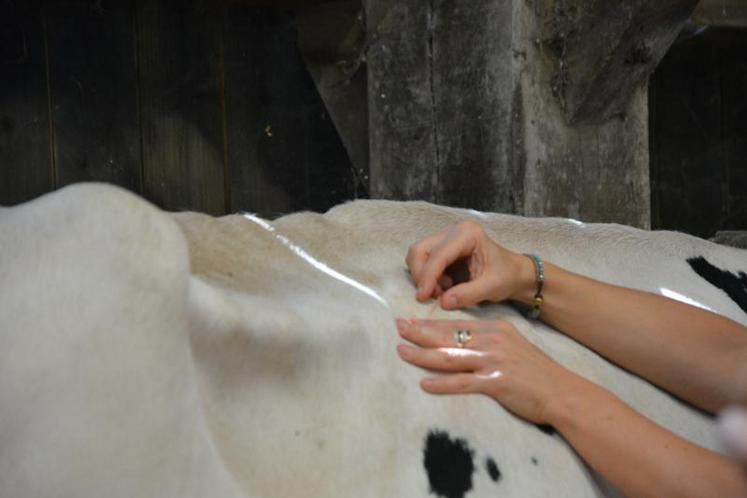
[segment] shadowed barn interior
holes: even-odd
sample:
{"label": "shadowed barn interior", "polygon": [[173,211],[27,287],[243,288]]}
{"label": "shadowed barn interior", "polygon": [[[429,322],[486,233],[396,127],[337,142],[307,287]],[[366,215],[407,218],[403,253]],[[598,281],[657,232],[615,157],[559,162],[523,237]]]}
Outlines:
{"label": "shadowed barn interior", "polygon": [[194,210],[216,215],[244,210],[269,218],[304,209],[320,211],[353,198],[423,199],[444,204],[535,216],[559,216],[685,231],[703,237],[747,227],[747,34],[747,9],[737,1],[634,1],[624,6],[599,10],[590,2],[565,0],[518,3],[481,0],[468,8],[447,2],[381,1],[232,2],[149,0],[6,1],[0,5],[0,205],[13,205],[77,181],[102,181],[118,184],[169,210]]}

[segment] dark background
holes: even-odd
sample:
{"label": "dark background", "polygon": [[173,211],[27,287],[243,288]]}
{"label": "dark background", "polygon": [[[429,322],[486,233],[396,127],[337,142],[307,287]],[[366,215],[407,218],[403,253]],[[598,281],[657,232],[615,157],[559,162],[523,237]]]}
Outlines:
{"label": "dark background", "polygon": [[747,230],[747,30],[721,28],[704,30],[700,35],[686,34],[669,51],[651,78],[649,91],[652,210],[652,228],[675,229],[706,237],[720,230]]}
{"label": "dark background", "polygon": [[[269,218],[303,209],[323,211],[344,200],[367,196],[367,172],[354,170],[299,53],[291,12],[210,1],[141,0],[137,1],[0,1],[0,205],[17,204],[73,182],[95,180],[119,184],[170,210],[196,210],[218,215],[247,209]],[[677,229],[708,238],[718,230],[747,228],[747,31],[731,29],[690,30],[674,45],[650,80],[652,228]]]}
{"label": "dark background", "polygon": [[323,210],[363,192],[323,104],[297,50],[293,20],[289,12],[210,1],[0,1],[0,204],[13,205],[74,182],[95,180],[119,184],[170,210],[195,210],[217,215],[246,209],[267,217],[304,209]]}

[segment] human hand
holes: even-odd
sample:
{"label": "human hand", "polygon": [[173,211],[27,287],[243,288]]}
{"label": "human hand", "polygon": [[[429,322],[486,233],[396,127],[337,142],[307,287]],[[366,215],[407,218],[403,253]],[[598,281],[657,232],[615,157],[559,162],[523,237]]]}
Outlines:
{"label": "human hand", "polygon": [[[533,264],[529,258],[510,251],[493,242],[479,225],[469,220],[445,228],[437,233],[417,242],[410,247],[406,259],[408,267],[418,289],[415,297],[422,302],[434,297],[439,298],[443,309],[454,309],[473,305],[483,301],[501,301],[514,298],[521,289],[534,286],[535,277]],[[453,270],[461,264],[467,268],[463,275],[457,275]]]}
{"label": "human hand", "polygon": [[745,469],[747,469],[747,407],[736,405],[724,409],[719,415],[718,424],[722,438],[726,445],[734,456],[741,462]]}
{"label": "human hand", "polygon": [[[420,367],[445,373],[441,376],[424,379],[421,383],[422,390],[434,394],[451,394],[482,393],[494,399],[511,412],[534,423],[541,424],[552,424],[548,411],[549,404],[578,389],[585,380],[558,364],[525,339],[510,323],[503,321],[477,321],[409,320],[398,319],[397,323],[398,331],[403,338],[420,347],[415,347],[402,344],[398,346],[398,353],[403,360]],[[473,337],[462,349],[456,346],[453,334],[458,329],[468,329]]]}

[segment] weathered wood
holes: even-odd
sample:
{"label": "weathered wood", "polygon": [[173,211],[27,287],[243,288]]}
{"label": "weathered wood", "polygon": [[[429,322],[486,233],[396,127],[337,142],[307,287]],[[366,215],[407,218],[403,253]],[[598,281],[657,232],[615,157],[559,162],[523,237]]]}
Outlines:
{"label": "weathered wood", "polygon": [[549,51],[540,41],[553,12],[546,3],[506,2],[486,0],[467,5],[450,2],[422,2],[414,6],[406,2],[382,1],[366,3],[370,44],[368,55],[371,173],[372,196],[419,199],[488,210],[537,215],[571,216],[591,221],[615,221],[644,227],[649,226],[649,205],[646,97],[645,88],[619,104],[627,117],[611,119],[597,126],[570,127],[557,100],[552,96],[554,70],[547,62]]}
{"label": "weathered wood", "polygon": [[0,2],[0,205],[12,205],[29,200],[54,188],[54,177],[50,154],[49,108],[43,19],[41,2],[36,0],[25,2]]}
{"label": "weathered wood", "polygon": [[747,229],[747,100],[745,93],[747,86],[747,37],[744,30],[730,30],[725,33],[724,44],[716,50],[723,49],[723,53],[719,53],[721,74],[723,106],[723,139],[726,145],[726,173],[728,180],[728,193],[727,214],[725,222],[720,228]]}
{"label": "weathered wood", "polygon": [[442,204],[468,206],[480,210],[504,212],[515,212],[520,198],[523,181],[522,173],[513,169],[515,164],[512,160],[512,110],[514,91],[513,78],[507,78],[513,60],[510,25],[512,14],[511,3],[491,0],[472,0],[467,4],[460,2],[433,2],[430,16],[431,32],[429,42],[431,49],[431,89],[434,108],[434,118],[437,182],[436,200]]}
{"label": "weathered wood", "polygon": [[308,170],[309,192],[308,209],[319,212],[325,212],[337,204],[353,199],[367,197],[365,187],[362,182],[366,180],[354,172],[353,167],[334,125],[320,98],[309,80],[307,84],[314,98],[307,125],[304,153]]}
{"label": "weathered wood", "polygon": [[645,86],[639,87],[626,104],[620,116],[600,124],[581,126],[569,124],[562,108],[553,94],[553,86],[556,81],[554,69],[546,63],[549,56],[546,45],[537,42],[546,28],[548,17],[552,15],[545,4],[538,3],[532,8],[522,8],[515,18],[514,35],[518,66],[516,77],[520,85],[520,103],[515,107],[516,123],[523,141],[519,147],[525,169],[523,206],[520,212],[532,216],[560,216],[595,222],[615,222],[646,228],[650,226],[650,207],[647,103]]}
{"label": "weathered wood", "polygon": [[103,181],[116,184],[138,193],[142,192],[140,137],[138,117],[136,41],[133,6],[130,1],[104,3],[88,0],[73,2],[50,2],[47,7],[47,22],[52,108],[54,156],[59,186],[81,181]]}
{"label": "weathered wood", "polygon": [[710,240],[719,244],[745,249],[747,249],[747,231],[718,231]]}
{"label": "weathered wood", "polygon": [[448,2],[425,2],[371,1],[366,4],[370,44],[368,54],[371,190],[372,196],[406,199],[426,199],[430,201],[494,211],[515,211],[522,186],[521,174],[513,174],[511,121],[514,90],[513,80],[509,76],[512,62],[510,21],[512,16],[511,3],[481,0],[467,4]]}
{"label": "weathered wood", "polygon": [[278,10],[229,6],[226,11],[224,22],[225,52],[225,84],[228,164],[231,181],[231,209],[253,211],[270,218],[293,211],[305,209],[323,211],[335,204],[351,198],[353,193],[351,165],[311,78],[303,63],[296,44],[297,38],[291,14]]}
{"label": "weathered wood", "polygon": [[354,193],[356,197],[365,196],[368,189],[369,161],[368,109],[367,100],[367,66],[365,61],[366,39],[364,10],[360,0],[335,0],[304,8],[294,9],[294,16],[298,32],[298,46],[354,167]]}
{"label": "weathered wood", "polygon": [[635,0],[613,3],[590,0],[545,0],[545,14],[548,28],[544,30],[543,41],[547,50],[556,56],[556,72],[552,87],[571,123],[602,123],[616,115],[623,113],[636,89],[643,84],[664,55],[699,0]]}
{"label": "weathered wood", "polygon": [[278,102],[289,98],[287,87],[292,80],[283,70],[291,41],[291,18],[279,11],[228,4],[224,12],[225,84],[228,170],[230,179],[230,211],[252,211],[269,218],[292,211],[299,203],[303,204],[307,196],[304,168],[297,155],[297,150],[287,142],[295,138],[287,114],[281,117]]}
{"label": "weathered wood", "polygon": [[432,10],[430,2],[414,0],[365,0],[370,45],[367,53],[368,71],[368,94],[371,197],[383,198],[437,200],[438,180],[435,111],[432,88]]}
{"label": "weathered wood", "polygon": [[744,99],[744,89],[747,84],[747,62],[744,55],[747,50],[747,43],[739,30],[710,30],[701,35],[685,40],[673,46],[652,77],[650,102],[652,134],[652,184],[656,187],[652,193],[652,225],[656,228],[682,230],[704,237],[711,237],[717,230],[747,228],[747,105]]}
{"label": "weathered wood", "polygon": [[[652,125],[655,131],[653,135],[657,155],[652,173],[652,183],[657,186],[653,193],[656,206],[652,222],[656,228],[673,229],[680,228],[682,221],[686,219],[694,235],[708,236],[714,233],[724,213],[724,200],[721,187],[725,163],[725,149],[718,145],[721,131],[721,97],[718,62],[713,56],[712,48],[699,43],[685,42],[672,49],[660,66],[653,83],[656,98],[652,99]],[[692,60],[699,60],[699,71],[691,71]],[[698,198],[698,203],[681,202],[683,198]],[[703,168],[703,164],[711,164],[710,169]]]}
{"label": "weathered wood", "polygon": [[692,15],[691,20],[694,24],[701,25],[724,27],[747,28],[747,3],[743,0],[700,0],[697,7]]}
{"label": "weathered wood", "polygon": [[190,209],[217,215],[225,213],[231,202],[226,200],[225,149],[222,90],[221,4],[208,0],[185,2],[174,0],[145,0],[138,5],[137,18],[139,32],[140,106],[143,153],[144,195],[165,209],[174,210]]}

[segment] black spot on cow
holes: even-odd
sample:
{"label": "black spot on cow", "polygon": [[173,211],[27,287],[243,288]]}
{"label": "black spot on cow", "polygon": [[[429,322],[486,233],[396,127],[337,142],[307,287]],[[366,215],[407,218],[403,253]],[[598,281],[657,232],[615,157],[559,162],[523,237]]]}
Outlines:
{"label": "black spot on cow", "polygon": [[701,256],[693,258],[687,259],[687,262],[696,273],[707,281],[727,294],[741,309],[747,313],[747,274],[741,271],[736,274],[729,271],[723,270],[715,266]]}
{"label": "black spot on cow", "polygon": [[547,424],[535,424],[538,429],[544,433],[552,436],[556,433],[556,429],[551,425]]}
{"label": "black spot on cow", "polygon": [[533,465],[537,466],[538,464],[538,459],[535,457],[531,457],[531,461]]}
{"label": "black spot on cow", "polygon": [[430,430],[426,438],[424,449],[424,465],[427,472],[432,494],[447,498],[463,498],[466,493],[472,489],[472,475],[474,471],[473,452],[465,440],[457,438],[452,440],[446,431]]}
{"label": "black spot on cow", "polygon": [[487,458],[485,463],[486,469],[490,477],[494,482],[498,482],[501,479],[502,475],[495,461],[491,458]]}

